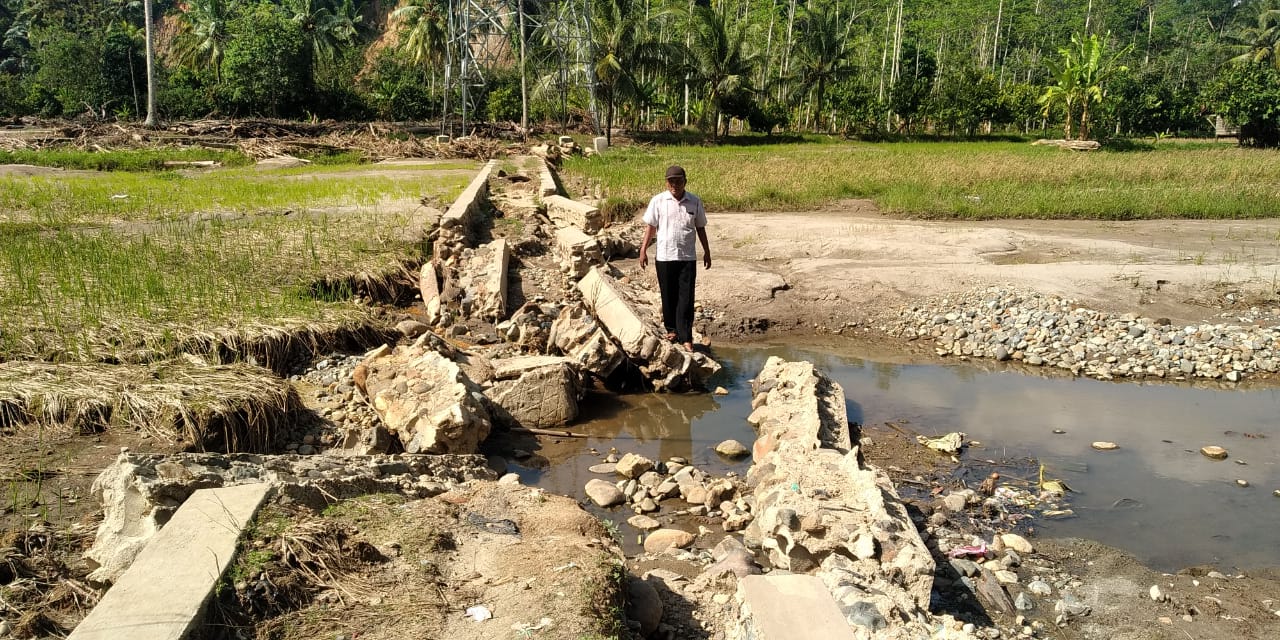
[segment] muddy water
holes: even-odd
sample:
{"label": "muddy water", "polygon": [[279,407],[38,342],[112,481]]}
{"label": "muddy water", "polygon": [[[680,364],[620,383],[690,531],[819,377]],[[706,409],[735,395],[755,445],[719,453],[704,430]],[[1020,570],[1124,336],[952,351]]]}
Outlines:
{"label": "muddy water", "polygon": [[[891,421],[923,433],[962,431],[982,444],[961,457],[990,458],[1029,456],[1043,460],[1051,477],[1061,478],[1076,491],[1071,504],[1078,518],[1038,522],[1040,536],[1085,536],[1129,551],[1153,567],[1168,570],[1204,563],[1243,568],[1280,565],[1280,498],[1271,493],[1280,487],[1280,389],[1231,390],[1170,384],[1113,383],[954,366],[892,364],[794,347],[718,350],[715,355],[726,367],[718,383],[731,391],[727,396],[693,395],[601,396],[588,403],[593,412],[571,428],[595,437],[547,444],[533,458],[549,466],[530,465],[517,469],[527,482],[575,496],[593,475],[586,471],[613,447],[662,459],[679,455],[712,472],[745,472],[749,461],[735,463],[720,458],[712,448],[723,439],[735,438],[749,444],[755,435],[744,420],[750,411],[749,380],[771,355],[810,360],[844,386],[850,419],[872,427]],[[1201,446],[1215,443],[1231,451],[1226,461],[1212,461],[1197,453]],[[1100,440],[1117,442],[1118,451],[1095,451],[1089,443]],[[622,522],[630,512],[615,511],[609,516]]]}

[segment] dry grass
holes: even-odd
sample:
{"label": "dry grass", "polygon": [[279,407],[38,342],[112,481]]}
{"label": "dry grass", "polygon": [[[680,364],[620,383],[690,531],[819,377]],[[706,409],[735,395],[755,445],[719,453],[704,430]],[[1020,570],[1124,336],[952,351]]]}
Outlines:
{"label": "dry grass", "polygon": [[300,403],[292,386],[266,369],[243,364],[204,366],[183,362],[147,366],[68,363],[12,362],[0,364],[0,430],[15,431],[49,425],[67,425],[87,433],[113,426],[134,428],[199,449],[213,449],[229,451],[266,451]]}

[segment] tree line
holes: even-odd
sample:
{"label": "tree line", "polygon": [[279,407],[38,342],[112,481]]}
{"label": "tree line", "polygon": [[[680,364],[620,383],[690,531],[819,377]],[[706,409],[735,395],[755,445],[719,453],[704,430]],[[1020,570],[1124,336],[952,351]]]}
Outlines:
{"label": "tree line", "polygon": [[0,0],[0,114],[137,119],[147,114],[147,12],[152,15],[156,109],[163,120],[223,115],[318,119],[438,121],[451,131],[460,120],[588,125],[598,130],[698,128],[715,138],[735,124],[757,131],[811,131],[854,135],[1028,133],[1089,137],[1207,134],[1214,115],[1239,125],[1242,142],[1270,147],[1280,142],[1280,0],[673,0],[484,0],[491,22],[472,25],[470,46],[460,46],[462,0]]}

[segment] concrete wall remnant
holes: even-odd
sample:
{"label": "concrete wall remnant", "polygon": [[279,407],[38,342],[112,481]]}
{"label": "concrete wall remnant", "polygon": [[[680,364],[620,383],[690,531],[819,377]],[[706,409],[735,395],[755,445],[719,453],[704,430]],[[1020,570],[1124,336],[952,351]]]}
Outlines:
{"label": "concrete wall remnant", "polygon": [[666,339],[663,329],[646,317],[652,317],[652,313],[641,315],[638,306],[651,306],[650,295],[646,296],[632,286],[610,276],[600,267],[590,270],[577,284],[585,306],[593,314],[601,326],[657,390],[674,390],[703,386],[706,380],[720,370],[720,365],[703,354],[688,351]]}
{"label": "concrete wall remnant", "polygon": [[[766,553],[774,566],[821,578],[848,620],[855,621],[857,637],[911,637],[904,627],[927,619],[935,563],[884,471],[862,463],[845,415],[843,389],[807,362],[788,362],[772,356],[753,383],[757,407],[750,420],[760,434],[753,449],[755,458],[746,480],[754,495],[756,519],[744,530],[745,543]],[[886,624],[888,635],[859,626]]]}
{"label": "concrete wall remnant", "polygon": [[558,195],[551,195],[543,198],[548,217],[558,226],[574,226],[589,234],[595,233],[604,227],[604,218],[599,208]]}

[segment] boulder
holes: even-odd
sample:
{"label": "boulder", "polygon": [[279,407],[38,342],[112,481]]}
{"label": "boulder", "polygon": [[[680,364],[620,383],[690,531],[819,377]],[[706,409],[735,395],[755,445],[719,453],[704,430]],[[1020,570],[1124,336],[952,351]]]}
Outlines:
{"label": "boulder", "polygon": [[616,465],[617,472],[627,478],[638,478],[645,473],[653,469],[655,465],[652,460],[633,453],[626,453],[619,461]]}
{"label": "boulder", "polygon": [[683,548],[692,544],[695,539],[694,534],[678,529],[657,529],[646,537],[643,545],[645,552],[653,554],[660,553],[669,548]]}
{"label": "boulder", "polygon": [[515,358],[491,361],[494,381],[486,393],[494,405],[495,419],[506,424],[531,428],[542,428],[566,425],[578,416],[578,401],[583,390],[576,364],[567,358],[554,356],[525,356]]}
{"label": "boulder", "polygon": [[491,419],[479,389],[463,372],[457,364],[436,351],[424,346],[425,340],[411,346],[397,348],[391,354],[364,360],[364,382],[362,390],[386,427],[397,435],[408,453],[474,453],[491,430]]}
{"label": "boulder", "polygon": [[751,450],[739,441],[730,439],[722,442],[716,446],[715,450],[718,454],[735,459],[745,457],[751,454]]}
{"label": "boulder", "polygon": [[653,634],[657,629],[661,621],[664,607],[657,591],[648,581],[635,576],[628,576],[626,580],[626,591],[627,595],[626,612],[628,618],[640,625],[641,636],[647,637]]}
{"label": "boulder", "polygon": [[625,498],[622,491],[613,484],[600,479],[593,479],[588,481],[585,487],[585,492],[590,499],[598,506],[606,508],[620,504],[624,502]]}

